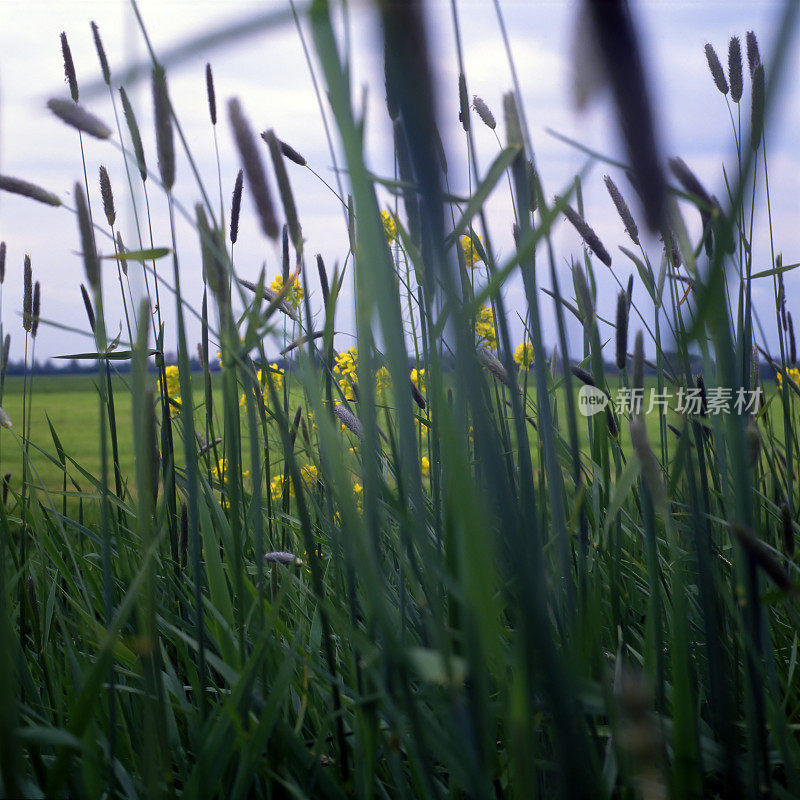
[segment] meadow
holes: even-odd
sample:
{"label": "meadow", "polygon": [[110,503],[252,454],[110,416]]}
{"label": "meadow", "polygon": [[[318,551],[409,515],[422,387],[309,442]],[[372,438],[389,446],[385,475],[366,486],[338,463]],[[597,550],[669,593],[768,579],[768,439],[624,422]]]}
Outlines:
{"label": "meadow", "polygon": [[[259,137],[237,97],[217,102],[211,63],[205,72],[210,127],[229,125],[241,165],[229,207],[216,205],[223,187],[203,185],[169,97],[169,78],[138,17],[151,58],[156,152],[144,148],[134,105],[109,67],[99,29],[93,31],[111,115],[83,105],[66,33],[61,46],[70,98],[48,103],[66,125],[103,142],[126,166],[140,240],[126,248],[116,234],[115,191],[102,165],[87,164],[68,203],[46,188],[0,174],[0,190],[75,216],[75,241],[85,265],[83,291],[97,377],[4,376],[0,437],[2,471],[12,473],[0,501],[0,795],[12,797],[529,798],[800,797],[797,534],[800,371],[782,274],[798,265],[776,253],[766,269],[753,268],[753,230],[779,235],[753,198],[768,169],[765,129],[775,81],[792,57],[788,37],[800,8],[786,2],[779,37],[763,56],[754,32],[730,37],[725,68],[710,44],[705,54],[736,149],[722,201],[711,195],[684,161],[658,152],[636,33],[627,16],[585,9],[621,125],[627,163],[584,153],[609,172],[604,184],[619,215],[619,246],[599,240],[582,197],[585,170],[557,194],[542,182],[517,86],[510,86],[497,113],[467,90],[454,3],[462,156],[473,177],[469,197],[451,194],[436,105],[429,35],[419,4],[379,4],[388,114],[394,133],[395,173],[376,176],[366,165],[364,126],[334,5],[317,0],[304,12],[324,116],[329,122],[337,188],[350,252],[342,265],[307,250],[291,176],[311,165],[270,128]],[[182,285],[201,276],[183,261],[173,223],[178,214],[192,222],[202,254],[201,370],[192,372]],[[244,190],[256,211],[261,235],[281,248],[281,269],[241,281],[234,250]],[[612,399],[621,391],[691,396],[693,403],[663,418],[623,402],[584,417],[583,398]],[[492,243],[488,197],[509,191],[516,250],[499,257]],[[22,331],[27,359],[40,324],[40,285],[26,256]],[[355,281],[355,345],[344,348],[336,320],[345,275]],[[615,315],[596,307],[596,286],[611,275],[612,254],[624,268]],[[109,342],[103,300],[120,291],[126,308],[121,337]],[[585,247],[556,255],[552,233],[558,224],[575,227]],[[774,318],[755,320],[753,282],[773,287]],[[496,133],[500,149],[490,165],[477,163],[476,131]],[[148,237],[151,204],[170,219],[171,242]],[[512,274],[521,277],[525,307],[511,309],[503,289]],[[196,187],[196,206],[185,209],[173,192],[177,179]],[[118,263],[118,281],[103,281],[98,245]],[[139,269],[148,291],[136,298],[122,276]],[[771,354],[755,322],[772,325],[780,348]],[[568,347],[567,314],[580,322],[581,340]],[[556,307],[556,325],[543,331],[543,304]],[[509,336],[512,314],[525,321],[521,342]],[[292,361],[286,372],[268,357],[279,350]],[[688,215],[701,218],[701,236],[689,235]],[[556,257],[569,263],[569,281],[559,280]],[[131,366],[124,379],[112,376],[117,361]],[[175,321],[175,341],[166,340],[166,315]],[[644,246],[644,230],[661,237],[654,248]],[[319,277],[320,295],[308,291],[311,273]]]}

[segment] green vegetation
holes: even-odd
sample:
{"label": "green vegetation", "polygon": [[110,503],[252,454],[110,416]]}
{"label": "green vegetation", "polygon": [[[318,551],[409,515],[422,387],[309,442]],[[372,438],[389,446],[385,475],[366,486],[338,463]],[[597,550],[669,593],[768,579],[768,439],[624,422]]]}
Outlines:
{"label": "green vegetation", "polygon": [[[324,109],[331,114],[350,251],[345,267],[357,285],[356,346],[341,352],[334,322],[344,273],[307,254],[291,178],[306,160],[268,130],[257,140],[237,99],[218,114],[210,66],[207,75],[211,125],[230,123],[243,166],[236,190],[250,189],[264,236],[284,242],[282,270],[245,286],[235,278],[236,196],[228,223],[212,199],[223,188],[198,185],[195,210],[179,207],[171,188],[197,171],[175,172],[176,151],[192,159],[169,100],[168,77],[152,52],[157,155],[143,149],[133,106],[123,93],[123,158],[150,200],[136,211],[141,242],[117,254],[129,270],[144,269],[152,296],[136,303],[120,276],[130,342],[107,343],[101,280],[95,237],[114,239],[115,216],[107,177],[101,177],[103,212],[92,217],[80,182],[73,194],[98,377],[6,379],[3,403],[15,426],[2,432],[2,465],[13,477],[0,507],[0,793],[10,796],[406,798],[800,796],[797,565],[799,375],[791,319],[786,321],[782,263],[753,274],[751,231],[772,222],[753,216],[755,186],[767,175],[763,125],[799,6],[788,2],[780,35],[764,63],[748,33],[746,76],[738,40],[731,40],[728,77],[711,49],[708,59],[716,86],[737,105],[746,85],[753,111],[749,127],[731,113],[738,162],[725,168],[729,195],[719,204],[679,158],[669,162],[677,186],[668,185],[656,150],[633,32],[623,21],[592,20],[617,105],[644,225],[666,242],[649,251],[615,182],[606,182],[633,249],[623,254],[638,291],[622,288],[614,327],[600,319],[593,288],[619,263],[588,225],[578,177],[556,198],[543,186],[516,93],[505,94],[500,124],[483,100],[468,100],[468,77],[459,63],[461,124],[474,190],[461,201],[448,193],[422,14],[416,4],[380,4],[389,112],[395,132],[397,174],[377,177],[366,168],[358,96],[352,96],[348,52],[326,1],[316,0],[307,13]],[[769,361],[784,388],[748,410],[713,415],[713,397],[762,389],[750,297],[755,280],[773,284],[780,355]],[[194,220],[203,253],[202,373],[191,373],[180,282],[186,271],[173,236],[177,213]],[[615,398],[617,389],[697,393],[698,407],[663,419],[614,406],[587,419],[577,409],[580,382]],[[500,262],[492,246],[485,200],[507,186],[512,194],[517,250]],[[567,219],[589,248],[571,261],[572,286],[558,286],[551,232]],[[502,284],[519,270],[525,290],[524,341],[511,341]],[[58,101],[49,108],[84,135],[111,139],[111,128],[74,103]],[[38,326],[38,293],[28,261],[23,319],[27,351]],[[581,367],[570,369],[564,314],[574,314],[582,325]],[[158,202],[172,223],[173,242],[149,241],[147,217]],[[498,129],[499,153],[489,168],[477,164],[474,137]],[[56,206],[60,196],[0,175],[0,188]],[[266,353],[294,342],[292,372],[272,368]],[[552,300],[558,310],[556,330],[543,333],[539,309]],[[700,211],[703,238],[690,242],[683,215]],[[95,30],[98,51],[116,111],[117,90]],[[65,67],[74,102],[80,94],[64,36]],[[164,343],[167,308],[177,321],[177,341]],[[620,375],[606,374],[609,329]],[[126,381],[110,378],[114,360],[131,363]],[[308,275],[318,269],[323,297],[308,292]],[[644,381],[645,350],[654,357],[655,377]],[[281,202],[273,202],[263,163],[267,162]],[[222,373],[208,372],[219,340]],[[667,370],[662,339],[674,349]]]}

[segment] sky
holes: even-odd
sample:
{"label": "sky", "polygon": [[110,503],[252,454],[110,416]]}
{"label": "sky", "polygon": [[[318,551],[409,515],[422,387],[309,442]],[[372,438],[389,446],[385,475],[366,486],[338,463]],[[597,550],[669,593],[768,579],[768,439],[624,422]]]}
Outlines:
{"label": "sky", "polygon": [[[246,34],[224,44],[211,42],[167,67],[170,95],[207,193],[220,203],[214,130],[209,120],[205,88],[205,63],[212,63],[219,111],[216,135],[220,157],[221,188],[226,217],[239,161],[227,118],[227,99],[236,96],[256,132],[270,128],[304,155],[317,174],[336,185],[311,76],[287,0],[248,2],[142,0],[139,5],[152,45],[162,59],[178,45],[240,22]],[[109,59],[115,88],[124,78],[127,66],[146,57],[146,49],[130,5],[116,0],[0,0],[0,172],[37,183],[56,193],[71,208],[73,183],[84,178],[78,135],[50,114],[45,105],[47,98],[68,96],[58,35],[67,32],[81,89],[81,103],[116,131],[113,107],[99,69],[89,21],[98,23]],[[735,159],[730,112],[708,73],[703,47],[711,41],[725,64],[729,37],[755,30],[765,59],[774,40],[781,3],[638,0],[630,4],[639,30],[664,156],[681,155],[711,192],[724,199],[723,165],[731,175]],[[623,157],[611,104],[603,96],[579,113],[573,103],[574,40],[579,4],[556,0],[501,0],[538,166],[548,195],[560,193],[586,162],[585,156],[547,133],[553,129],[611,157]],[[43,322],[37,340],[37,360],[92,349],[79,289],[85,279],[75,216],[65,208],[51,208],[8,194],[0,194],[0,238],[7,243],[6,281],[2,288],[2,320],[12,339],[11,358],[21,359],[25,340],[21,324],[23,257],[27,252],[42,286],[42,319],[85,332],[77,333]],[[768,127],[768,161],[774,246],[787,264],[798,261],[800,147],[796,129],[800,106],[796,70],[790,69]],[[390,127],[384,101],[382,54],[376,42],[373,7],[367,2],[349,3],[354,98],[366,97],[367,160],[376,174],[393,175]],[[488,0],[457,0],[469,92],[483,98],[494,112],[503,141],[502,96],[513,87],[493,4]],[[313,309],[322,309],[313,255],[321,253],[329,269],[346,261],[347,245],[340,200],[309,170],[288,164],[304,236]],[[464,137],[458,122],[457,70],[450,0],[429,0],[427,7],[431,52],[438,79],[440,126],[448,155],[448,178],[455,193],[468,191]],[[586,218],[614,257],[610,271],[595,261],[599,316],[613,320],[618,282],[626,283],[633,267],[617,247],[630,244],[602,182],[608,172],[624,192],[637,218],[643,217],[623,173],[596,163],[582,182]],[[106,166],[114,189],[119,229],[128,248],[137,242],[124,162],[117,145],[83,138],[91,202],[98,221],[103,220],[97,176],[100,164]],[[279,248],[261,233],[251,200],[246,192],[234,258],[238,275],[254,281],[265,263],[268,280],[281,271]],[[182,288],[189,304],[198,310],[203,292],[197,233],[179,216],[177,230]],[[490,233],[501,259],[513,249],[508,186],[501,181],[489,202]],[[139,121],[149,166],[157,172],[149,78],[125,82]],[[553,234],[560,286],[570,292],[569,260],[582,254],[580,238],[564,219]],[[103,261],[106,314],[111,333],[127,337],[114,262]],[[754,271],[768,268],[772,255],[762,191],[757,198]],[[166,199],[154,184],[148,186],[155,245],[170,244]],[[186,157],[179,151],[175,197],[191,213],[200,195]],[[766,328],[767,346],[775,350],[771,279],[761,280],[752,291]],[[502,287],[515,338],[522,337],[523,291],[518,276]],[[352,285],[346,282],[337,316],[338,348],[348,347],[353,330]],[[493,133],[473,116],[480,171],[488,169],[500,146]],[[555,344],[552,301],[540,296],[546,346]],[[162,289],[164,318],[174,319],[174,299]],[[749,83],[746,79],[741,111],[745,129],[749,121]],[[696,211],[682,208],[691,233],[700,233]],[[199,324],[188,317],[189,347],[199,340]],[[144,291],[139,269],[130,266],[134,294]],[[652,261],[660,262],[660,244],[654,239],[647,244]],[[786,273],[787,297],[793,298],[797,276]],[[168,325],[165,350],[175,350],[175,331]],[[574,351],[581,345],[577,323],[569,331]],[[111,253],[110,242],[99,236],[100,253]],[[171,283],[171,260],[158,264]],[[267,353],[277,354],[278,338],[267,343]],[[145,199],[135,187],[140,217]],[[636,299],[646,303],[637,277]],[[380,203],[390,208],[392,196],[383,194]],[[319,66],[312,52],[312,68],[320,80]],[[341,13],[335,16],[343,42]],[[310,48],[309,30],[300,22]]]}

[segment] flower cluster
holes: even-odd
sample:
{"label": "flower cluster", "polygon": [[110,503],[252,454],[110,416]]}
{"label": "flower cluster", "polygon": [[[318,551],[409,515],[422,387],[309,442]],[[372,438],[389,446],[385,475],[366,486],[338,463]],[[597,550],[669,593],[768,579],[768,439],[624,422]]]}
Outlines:
{"label": "flower cluster", "polygon": [[532,342],[523,342],[518,345],[514,353],[513,359],[515,363],[526,370],[528,370],[534,362],[534,352]]}
{"label": "flower cluster", "polygon": [[[471,269],[475,269],[482,259],[476,247],[472,237],[468,235],[462,235],[460,242],[465,263]],[[481,240],[479,236],[475,235],[475,238],[480,242]]]}
{"label": "flower cluster", "polygon": [[[262,394],[265,408],[267,405],[270,394],[267,381],[271,381],[275,389],[276,393],[280,392],[283,380],[284,370],[279,368],[277,363],[271,363],[268,370],[259,369],[257,373],[257,379],[259,384],[262,388]],[[240,407],[246,406],[246,396],[244,392],[240,397]]]}
{"label": "flower cluster", "polygon": [[351,387],[358,385],[357,371],[358,353],[356,347],[352,347],[347,350],[339,353],[336,357],[333,369],[334,374],[338,376],[337,381],[342,392],[347,400],[354,400],[352,396],[353,392]]}
{"label": "flower cluster", "polygon": [[[304,291],[298,279],[293,277],[291,279],[292,284],[284,300],[296,310],[299,309],[300,304],[304,296]],[[269,288],[275,293],[279,293],[283,288],[283,279],[282,275],[276,275]]]}
{"label": "flower cluster", "polygon": [[[788,368],[787,373],[790,379],[796,384],[800,387],[800,371],[796,368]],[[781,390],[783,383],[783,377],[781,372],[777,372],[777,381],[778,389]]]}
{"label": "flower cluster", "polygon": [[478,346],[482,345],[487,347],[491,350],[497,350],[497,337],[493,312],[489,306],[483,305],[476,316],[475,330]]}
{"label": "flower cluster", "polygon": [[389,212],[384,210],[381,214],[382,221],[387,244],[391,244],[397,240],[397,227],[393,216]]}
{"label": "flower cluster", "polygon": [[411,382],[413,383],[420,392],[424,392],[425,386],[425,368],[419,369],[415,368],[411,370],[410,377]]}
{"label": "flower cluster", "polygon": [[387,391],[391,388],[392,384],[391,376],[389,371],[385,366],[379,368],[376,373],[376,393],[379,398],[385,401],[387,398]]}
{"label": "flower cluster", "polygon": [[[220,458],[215,467],[215,476],[220,483],[223,483],[228,470],[228,460],[225,458]],[[249,470],[243,470],[241,474],[243,479],[247,479],[249,476]]]}
{"label": "flower cluster", "polygon": [[165,394],[165,388],[170,401],[170,415],[178,413],[181,402],[179,378],[179,368],[175,365],[165,366],[166,388],[162,384],[160,376],[158,381],[160,394]]}

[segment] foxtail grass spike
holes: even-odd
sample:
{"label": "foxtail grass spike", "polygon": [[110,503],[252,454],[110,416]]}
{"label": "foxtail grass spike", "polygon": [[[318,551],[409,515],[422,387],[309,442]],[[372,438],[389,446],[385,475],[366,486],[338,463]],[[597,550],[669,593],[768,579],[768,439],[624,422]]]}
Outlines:
{"label": "foxtail grass spike", "polygon": [[88,281],[93,290],[98,290],[100,286],[100,264],[95,248],[91,221],[86,200],[82,186],[76,182],[74,189],[74,197],[77,213],[82,246],[85,270]]}
{"label": "foxtail grass spike", "polygon": [[277,239],[279,232],[279,228],[262,161],[256,146],[256,142],[249,124],[243,113],[238,99],[232,98],[228,105],[229,117],[240,156],[259,218],[262,230],[269,238]]}
{"label": "foxtail grass spike", "polygon": [[230,225],[230,240],[232,244],[236,243],[238,236],[238,230],[241,206],[241,201],[243,185],[243,170],[240,169],[237,175],[232,197]]}
{"label": "foxtail grass spike", "polygon": [[79,99],[79,92],[75,68],[71,52],[66,33],[62,32],[60,35],[61,45],[64,67],[65,77],[69,87],[72,99],[76,104]]}
{"label": "foxtail grass spike", "polygon": [[469,132],[470,126],[469,105],[465,74],[464,76],[463,72],[459,74],[458,82],[459,92],[459,120],[465,132]]}
{"label": "foxtail grass spike", "polygon": [[730,85],[731,98],[735,103],[739,103],[743,93],[743,67],[741,47],[740,41],[738,36],[734,36],[730,38],[728,53],[728,78]]}
{"label": "foxtail grass spike", "polygon": [[7,333],[4,338],[3,342],[2,355],[2,360],[3,370],[5,370],[8,364],[10,349],[11,336]]}
{"label": "foxtail grass spike", "polygon": [[623,370],[626,364],[627,356],[628,325],[629,317],[629,303],[627,294],[624,290],[619,293],[618,297],[616,323],[616,363],[619,370]]}
{"label": "foxtail grass spike", "polygon": [[2,241],[0,244],[0,284],[4,283],[5,276],[6,256],[6,242]]}
{"label": "foxtail grass spike", "polygon": [[639,235],[638,228],[634,220],[629,208],[617,186],[607,174],[604,178],[605,184],[620,217],[629,236],[635,244],[639,245]]}
{"label": "foxtail grass spike", "polygon": [[[605,265],[610,267],[612,263],[611,257],[594,231],[578,213],[567,204],[565,204],[563,210],[564,215],[578,232],[589,248]],[[556,195],[555,202],[559,202],[560,198]]]}
{"label": "foxtail grass spike", "polygon": [[101,67],[104,82],[110,87],[111,83],[111,76],[108,62],[105,51],[97,24],[92,20],[91,25],[95,45]]}
{"label": "foxtail grass spike", "polygon": [[475,94],[473,97],[473,107],[480,118],[484,123],[488,127],[492,130],[496,130],[496,121],[493,114],[484,100]]}
{"label": "foxtail grass spike", "polygon": [[304,563],[302,559],[297,556],[293,553],[286,551],[271,551],[264,554],[264,561],[280,564],[286,566],[300,566]]}
{"label": "foxtail grass spike", "polygon": [[124,115],[131,139],[142,182],[146,181],[147,175],[147,170],[145,157],[140,133],[137,121],[130,102],[124,87],[120,87],[120,95],[123,107]]}
{"label": "foxtail grass spike", "polygon": [[702,200],[705,205],[712,206],[712,199],[702,184],[682,158],[679,157],[669,158],[669,167],[684,189]]}
{"label": "foxtail grass spike", "polygon": [[632,301],[632,296],[634,281],[634,277],[632,273],[629,277],[626,292],[627,300],[629,307]]}
{"label": "foxtail grass spike", "polygon": [[591,374],[579,366],[573,365],[570,369],[574,376],[578,378],[584,384],[592,387],[596,386],[595,380]]}
{"label": "foxtail grass spike", "polygon": [[363,434],[362,424],[355,415],[342,405],[334,405],[334,413],[341,423],[360,439]]}
{"label": "foxtail grass spike", "polygon": [[[307,160],[297,151],[287,143],[281,140],[278,140],[281,152],[287,159],[300,166],[307,166]],[[266,134],[261,134],[263,138]]]}
{"label": "foxtail grass spike", "polygon": [[209,112],[211,121],[214,126],[217,124],[217,112],[215,91],[211,63],[206,63],[206,83]]}
{"label": "foxtail grass spike", "polygon": [[30,332],[32,321],[33,295],[32,267],[30,257],[26,254],[24,260],[23,306],[23,327],[26,332]]}
{"label": "foxtail grass spike", "polygon": [[329,295],[329,288],[325,265],[321,254],[316,254],[316,260],[323,299],[323,304],[327,306]]}
{"label": "foxtail grass spike", "polygon": [[758,63],[753,71],[752,78],[751,130],[751,147],[755,152],[758,148],[762,138],[764,118],[765,88],[765,78],[763,65]]}
{"label": "foxtail grass spike", "polygon": [[202,203],[198,203],[195,208],[198,232],[200,237],[201,255],[204,279],[219,302],[223,302],[227,294],[228,282],[226,266],[222,259],[222,252],[224,252],[224,231],[212,231],[210,226]]}
{"label": "foxtail grass spike", "polygon": [[[0,407],[0,427],[4,428],[9,429],[13,427],[12,421],[10,417],[6,411]],[[5,504],[5,497],[4,502]]]}
{"label": "foxtail grass spike", "polygon": [[268,146],[288,227],[293,246],[298,256],[302,253],[303,241],[302,230],[298,216],[295,202],[279,141],[271,129],[264,133],[264,138]]}
{"label": "foxtail grass spike", "polygon": [[105,166],[100,166],[99,171],[99,179],[104,212],[109,225],[113,227],[116,218],[113,194],[109,177]]}
{"label": "foxtail grass spike", "polygon": [[31,331],[31,336],[35,339],[38,332],[40,312],[40,282],[36,281],[34,286],[32,310]]}
{"label": "foxtail grass spike", "polygon": [[90,296],[86,287],[82,282],[80,288],[83,301],[91,331],[94,333],[96,328],[96,320]]}
{"label": "foxtail grass spike", "polygon": [[756,67],[761,63],[759,48],[755,33],[752,31],[748,31],[746,35],[746,51],[749,71],[752,77]]}
{"label": "foxtail grass spike", "polygon": [[717,88],[723,95],[727,95],[729,91],[729,87],[725,76],[723,68],[713,47],[709,42],[705,46],[705,52],[708,64],[712,77]]}
{"label": "foxtail grass spike", "polygon": [[53,193],[46,190],[39,186],[20,179],[4,175],[0,175],[0,190],[26,197],[51,206],[58,206],[62,205],[60,198]]}
{"label": "foxtail grass spike", "polygon": [[156,66],[152,72],[152,85],[158,164],[162,182],[168,192],[172,189],[175,179],[175,157],[171,111],[171,106],[168,94],[165,71],[162,66]]}
{"label": "foxtail grass spike", "polygon": [[111,130],[98,118],[78,105],[62,99],[52,98],[47,103],[48,108],[60,119],[66,124],[76,129],[101,140],[108,139],[111,135]]}
{"label": "foxtail grass spike", "polygon": [[634,343],[633,362],[632,389],[644,390],[644,362],[643,335],[640,329],[636,334]]}
{"label": "foxtail grass spike", "polygon": [[788,331],[790,347],[790,360],[793,365],[797,362],[797,358],[796,343],[791,312],[787,312]]}

